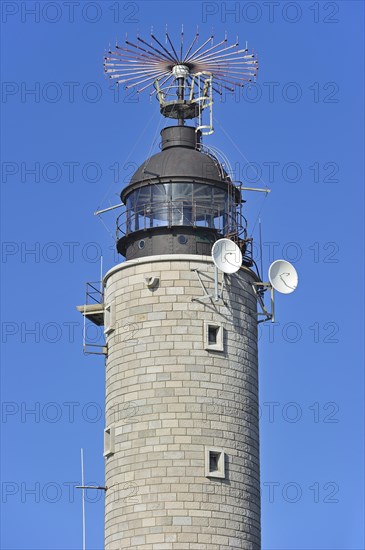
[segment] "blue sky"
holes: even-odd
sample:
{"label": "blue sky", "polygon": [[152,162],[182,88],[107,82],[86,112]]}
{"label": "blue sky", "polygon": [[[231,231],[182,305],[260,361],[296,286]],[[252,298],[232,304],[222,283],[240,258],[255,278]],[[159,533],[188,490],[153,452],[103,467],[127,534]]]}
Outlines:
{"label": "blue sky", "polygon": [[[265,271],[272,259],[283,257],[294,263],[301,281],[294,295],[276,297],[276,325],[260,325],[260,363],[262,534],[264,550],[363,549],[363,460],[363,232],[363,38],[363,2],[82,2],[70,4],[63,2],[3,2],[2,7],[2,278],[2,548],[9,550],[75,550],[81,548],[81,497],[72,487],[80,481],[80,446],[85,450],[86,481],[103,484],[103,446],[104,366],[102,357],[82,355],[82,321],[74,306],[84,302],[85,281],[98,280],[102,252],[105,270],[118,262],[110,234],[92,213],[98,208],[118,203],[118,194],[137,165],[159,148],[153,137],[163,125],[156,100],[111,92],[102,72],[103,50],[118,37],[148,35],[152,25],[156,34],[162,37],[166,23],[172,35],[177,35],[183,22],[187,36],[192,36],[197,24],[203,41],[212,31],[220,40],[226,31],[233,42],[237,34],[259,53],[260,71],[257,85],[214,105],[215,131],[205,142],[225,151],[241,180],[252,186],[268,186],[273,191],[265,200],[261,194],[247,194],[246,215],[252,230],[261,210]],[[87,505],[87,548],[97,550],[103,547],[103,495],[89,493]],[[115,212],[103,219],[113,232]]]}

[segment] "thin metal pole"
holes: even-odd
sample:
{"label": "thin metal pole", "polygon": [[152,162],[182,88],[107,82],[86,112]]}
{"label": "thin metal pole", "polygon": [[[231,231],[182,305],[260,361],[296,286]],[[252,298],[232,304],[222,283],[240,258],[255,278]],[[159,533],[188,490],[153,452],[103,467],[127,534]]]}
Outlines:
{"label": "thin metal pole", "polygon": [[103,293],[103,257],[101,254],[100,263],[100,294],[102,297]]}
{"label": "thin metal pole", "polygon": [[263,277],[263,260],[262,241],[262,233],[261,222],[261,218],[259,218],[259,233],[260,251],[260,258],[261,276],[261,280]]}
{"label": "thin metal pole", "polygon": [[215,292],[215,301],[218,301],[219,299],[218,281],[218,269],[216,265],[215,268],[214,278]]}
{"label": "thin metal pole", "polygon": [[271,295],[271,322],[275,322],[275,294],[274,289],[271,285],[270,291]]}
{"label": "thin metal pole", "polygon": [[265,192],[266,194],[271,192],[271,189],[265,188],[255,188],[240,186],[240,189],[243,190],[254,191],[261,192]]}
{"label": "thin metal pole", "polygon": [[84,306],[84,310],[83,317],[84,317],[83,322],[83,351],[86,352],[86,303]]}
{"label": "thin metal pole", "polygon": [[[86,530],[85,511],[85,502],[84,493],[85,489],[83,488],[82,489],[82,550],[86,550]],[[82,487],[84,487],[85,483],[84,482],[84,461],[83,448],[81,448],[81,469]]]}
{"label": "thin metal pole", "polygon": [[104,209],[94,212],[94,215],[99,215],[105,212],[107,212],[114,209],[119,208],[123,206],[123,203],[120,203],[118,204]]}

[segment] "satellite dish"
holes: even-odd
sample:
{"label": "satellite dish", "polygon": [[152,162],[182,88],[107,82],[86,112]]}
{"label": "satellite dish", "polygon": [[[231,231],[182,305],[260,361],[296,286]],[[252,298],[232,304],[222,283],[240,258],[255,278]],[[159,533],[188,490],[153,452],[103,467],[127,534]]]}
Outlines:
{"label": "satellite dish", "polygon": [[240,268],[242,264],[242,254],[240,248],[231,240],[226,238],[222,238],[215,242],[212,248],[212,258],[214,263],[217,268],[225,273],[229,274],[236,273]]}
{"label": "satellite dish", "polygon": [[279,292],[284,294],[288,294],[293,292],[296,288],[298,283],[298,276],[296,270],[292,264],[285,260],[280,259],[275,261],[270,265],[268,274],[269,280],[273,288]]}

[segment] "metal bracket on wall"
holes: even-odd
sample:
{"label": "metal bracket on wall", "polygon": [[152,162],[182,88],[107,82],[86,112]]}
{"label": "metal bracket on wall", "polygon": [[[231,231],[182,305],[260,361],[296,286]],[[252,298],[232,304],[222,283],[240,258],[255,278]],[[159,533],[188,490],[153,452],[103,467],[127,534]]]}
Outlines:
{"label": "metal bracket on wall", "polygon": [[153,276],[148,276],[150,277],[145,277],[146,286],[151,289],[156,287],[159,283],[159,277]]}
{"label": "metal bracket on wall", "polygon": [[225,280],[224,277],[224,273],[222,273],[222,277],[221,288],[219,292],[218,269],[215,265],[214,278],[214,294],[209,294],[202,280],[200,271],[196,268],[190,270],[195,272],[198,278],[200,284],[204,293],[203,297],[192,297],[191,301],[201,301],[207,299],[211,299],[213,298],[216,303],[221,299],[223,300],[223,296],[224,284]]}
{"label": "metal bracket on wall", "polygon": [[109,488],[106,486],[101,486],[83,485],[79,485],[81,486],[76,486],[74,487],[78,489],[82,489],[86,490],[88,489],[103,490],[105,491]]}
{"label": "metal bracket on wall", "polygon": [[[275,317],[274,289],[270,283],[257,282],[252,284],[252,287],[256,296],[258,303],[260,304],[261,310],[260,312],[257,312],[257,316],[265,316],[265,318],[257,321],[260,323],[270,320],[273,322],[275,321]],[[264,303],[263,294],[266,289],[270,289],[271,301],[271,312],[268,312]]]}

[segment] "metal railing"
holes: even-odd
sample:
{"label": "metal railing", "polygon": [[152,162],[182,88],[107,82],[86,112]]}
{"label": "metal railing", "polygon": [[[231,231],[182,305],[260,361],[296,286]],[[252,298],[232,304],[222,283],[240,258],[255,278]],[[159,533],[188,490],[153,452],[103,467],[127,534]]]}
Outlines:
{"label": "metal railing", "polygon": [[101,304],[104,302],[104,295],[102,283],[101,281],[97,281],[95,282],[87,282],[86,285],[86,305]]}
{"label": "metal railing", "polygon": [[[98,333],[98,339],[102,340],[95,343],[95,340],[91,340],[87,330],[87,323],[92,323],[89,316],[91,312],[87,313],[86,306],[101,305],[104,303],[104,295],[102,283],[100,280],[95,282],[86,282],[86,294],[83,329],[83,350],[85,354],[102,355],[106,355],[106,344],[103,330],[99,335]],[[101,330],[100,327],[97,328]]]}

